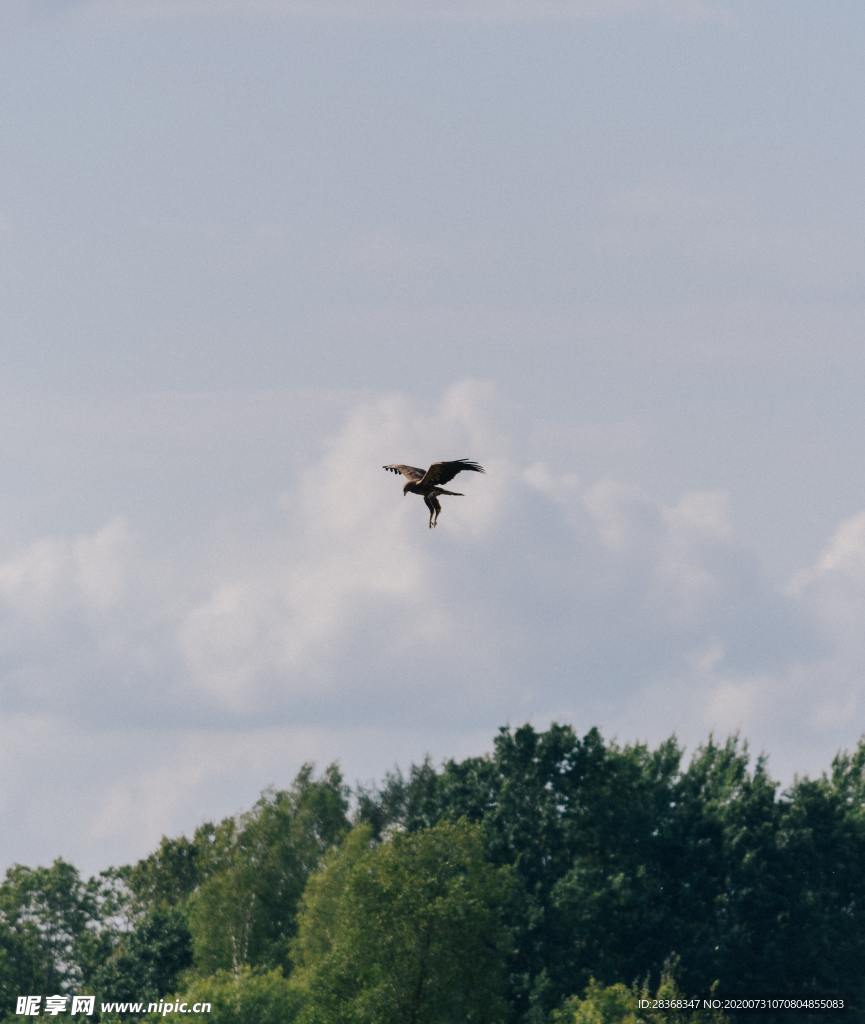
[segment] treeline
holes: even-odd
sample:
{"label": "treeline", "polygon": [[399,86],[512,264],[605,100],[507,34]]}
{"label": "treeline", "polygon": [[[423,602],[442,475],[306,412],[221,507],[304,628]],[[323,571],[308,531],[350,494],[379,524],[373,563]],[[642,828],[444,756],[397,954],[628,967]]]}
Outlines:
{"label": "treeline", "polygon": [[[252,809],[237,818],[202,825],[192,837],[166,838],[148,858],[86,880],[68,863],[9,869],[0,891],[0,1019],[12,1022],[20,994],[87,994],[100,1000],[212,1002],[209,1024],[631,1024],[672,1018],[685,1024],[730,1019],[700,1006],[669,1012],[639,1009],[638,1001],[745,997],[844,998],[846,1021],[865,1020],[865,741],[818,779],[800,779],[784,792],[739,740],[709,741],[687,760],[674,738],[655,748],[606,742],[595,729],[582,736],[555,724],[545,732],[527,726],[499,731],[491,754],[434,766],[428,761],[388,776],[378,788],[349,790],[335,765],[318,775],[305,766],[289,790],[265,792]],[[763,1021],[810,1020],[808,1012],[761,1013]],[[102,1021],[149,1019],[145,1014],[103,1015]]]}

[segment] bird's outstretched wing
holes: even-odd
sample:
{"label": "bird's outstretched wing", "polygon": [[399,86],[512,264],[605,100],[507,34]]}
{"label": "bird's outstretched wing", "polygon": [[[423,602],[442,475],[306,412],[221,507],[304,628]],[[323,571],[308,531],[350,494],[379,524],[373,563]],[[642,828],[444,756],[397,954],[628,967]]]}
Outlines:
{"label": "bird's outstretched wing", "polygon": [[397,475],[402,475],[408,480],[412,482],[416,482],[422,479],[425,473],[423,469],[402,464],[392,464],[383,466],[383,468]]}
{"label": "bird's outstretched wing", "polygon": [[438,462],[431,465],[423,476],[422,483],[426,485],[441,485],[450,481],[459,473],[464,470],[485,473],[484,468],[477,463],[467,459],[458,459],[460,460]]}

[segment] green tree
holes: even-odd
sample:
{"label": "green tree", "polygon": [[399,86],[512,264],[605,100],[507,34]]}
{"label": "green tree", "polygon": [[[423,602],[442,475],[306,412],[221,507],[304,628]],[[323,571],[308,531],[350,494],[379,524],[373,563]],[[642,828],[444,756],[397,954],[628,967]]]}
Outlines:
{"label": "green tree", "polygon": [[37,930],[28,926],[10,926],[7,922],[0,920],[0,1021],[15,1021],[14,1012],[17,997],[21,994],[43,992],[47,979],[57,977],[48,953]]}
{"label": "green tree", "polygon": [[304,766],[290,790],[265,792],[253,809],[235,822],[231,821],[207,833],[210,844],[202,856],[214,866],[189,899],[189,918],[196,967],[202,974],[224,969],[236,969],[243,965],[273,967],[287,964],[288,941],[294,933],[297,907],[309,874],[315,869],[325,852],[336,845],[349,828],[347,813],[347,791],[337,768],[331,765],[320,780],[313,778],[311,766]]}
{"label": "green tree", "polygon": [[775,991],[799,994],[844,996],[856,1013],[865,1016],[865,882],[865,739],[853,754],[841,754],[834,760],[831,772],[817,780],[798,779],[787,795],[779,822],[777,867],[768,882],[777,892],[778,905],[765,955],[767,965],[779,979]]}
{"label": "green tree", "polygon": [[[592,978],[582,996],[569,998],[563,1007],[552,1015],[552,1024],[658,1024],[663,1021],[678,1024],[724,1024],[728,1019],[720,1010],[690,1006],[690,998],[686,999],[670,975],[664,974],[654,994],[646,985],[627,986],[620,982],[606,987]],[[653,1008],[653,1004],[660,1004],[660,1008]]]}
{"label": "green tree", "polygon": [[[427,762],[405,776],[391,774],[379,794],[368,794],[360,810],[381,830],[396,822],[412,830],[463,816],[482,825],[488,857],[497,864],[513,866],[519,887],[512,920],[516,952],[510,963],[510,999],[518,1014],[530,1021],[544,1021],[550,1009],[594,972],[610,981],[644,974],[646,932],[656,939],[664,931],[645,910],[657,906],[658,886],[649,868],[659,827],[668,813],[682,753],[672,739],[652,752],[642,745],[621,748],[605,742],[595,728],[580,739],[570,727],[555,725],[543,733],[530,726],[500,730],[491,756],[447,762],[437,774]],[[649,959],[658,971],[670,949],[665,940]],[[634,971],[618,973],[626,965]]]}
{"label": "green tree", "polygon": [[117,937],[114,948],[109,956],[95,968],[90,980],[93,989],[103,1000],[120,1001],[154,1001],[177,988],[182,974],[192,966],[191,938],[184,911],[176,907],[159,907],[142,915],[131,930]]}
{"label": "green tree", "polygon": [[642,776],[626,784],[617,772],[620,793],[633,807],[631,813],[620,800],[611,804],[617,811],[589,842],[578,838],[573,865],[557,882],[551,894],[553,911],[565,933],[571,937],[566,963],[576,984],[584,984],[590,974],[606,982],[651,974],[655,979],[669,954],[681,955],[680,979],[687,989],[706,992],[716,979],[753,993],[756,980],[753,968],[771,934],[778,904],[770,881],[776,860],[775,843],[778,815],[776,788],[759,760],[752,770],[746,748],[735,737],[720,745],[711,740],[697,751],[686,770],[652,778],[651,760],[643,759]]}
{"label": "green tree", "polygon": [[371,845],[371,830],[361,826],[310,881],[301,910],[298,935],[293,947],[297,978],[310,999],[301,1019],[306,1024],[496,1024],[506,1018],[503,965],[508,953],[509,936],[502,922],[502,910],[510,896],[512,881],[509,870],[494,867],[486,861],[479,828],[466,822],[445,823],[410,834],[398,834],[379,846]]}
{"label": "green tree", "polygon": [[743,977],[770,986],[779,979],[766,954],[782,911],[777,884],[780,863],[776,843],[781,812],[776,787],[760,759],[752,766],[746,746],[735,737],[721,744],[710,739],[683,769],[681,750],[673,738],[652,749],[640,744],[622,746],[605,741],[594,728],[580,738],[569,727],[554,725],[544,733],[527,726],[499,731],[491,756],[446,763],[437,773],[428,762],[403,775],[390,775],[379,793],[365,793],[359,811],[382,833],[396,822],[411,830],[462,816],[482,824],[487,854],[493,862],[514,867],[520,889],[513,923],[517,953],[510,964],[510,999],[519,1016],[530,1022],[544,1021],[550,1009],[593,976],[605,984],[650,975],[656,982],[669,955],[681,953],[683,985],[705,991],[717,978],[741,987]]}
{"label": "green tree", "polygon": [[92,974],[95,966],[107,956],[111,947],[112,933],[105,925],[103,910],[105,889],[100,879],[83,880],[74,865],[58,859],[49,867],[30,868],[20,865],[10,867],[0,887],[0,976],[13,974],[15,985],[28,985],[31,992],[64,994],[69,992]]}
{"label": "green tree", "polygon": [[[211,1003],[209,1012],[184,1014],[183,1020],[205,1024],[291,1024],[296,1021],[304,999],[297,986],[277,968],[266,971],[256,971],[246,966],[236,971],[220,971],[215,974],[197,978],[168,1001],[177,1004],[186,1003],[190,1008],[197,1004]],[[144,1019],[149,1022],[163,1024],[166,1018],[163,1014],[153,1014]]]}
{"label": "green tree", "polygon": [[214,869],[211,850],[218,827],[208,824],[198,829],[192,841],[185,837],[173,838],[163,837],[157,850],[136,864],[115,872],[125,884],[136,907],[146,910],[177,905],[190,896],[205,877]]}

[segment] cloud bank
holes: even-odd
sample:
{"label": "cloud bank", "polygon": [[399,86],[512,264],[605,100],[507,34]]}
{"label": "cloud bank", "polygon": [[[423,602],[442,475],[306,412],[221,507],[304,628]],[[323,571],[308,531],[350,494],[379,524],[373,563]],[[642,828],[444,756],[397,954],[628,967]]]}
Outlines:
{"label": "cloud bank", "polygon": [[[563,468],[530,449],[531,430],[493,384],[466,379],[425,403],[395,393],[361,399],[297,475],[272,496],[277,513],[271,529],[168,562],[132,521],[114,520],[80,536],[38,538],[0,558],[4,706],[9,710],[3,747],[7,769],[25,759],[33,773],[6,790],[6,810],[33,826],[5,839],[6,859],[67,854],[91,863],[140,855],[164,832],[191,827],[204,816],[235,811],[270,782],[285,783],[304,759],[342,760],[350,777],[379,775],[397,760],[483,750],[500,723],[558,719],[652,742],[675,731],[686,742],[737,729],[771,754],[776,771],[815,770],[827,765],[838,733],[856,741],[849,725],[861,709],[862,615],[865,586],[865,512],[842,523],[815,562],[790,581],[768,580],[736,527],[731,497],[721,490],[697,490],[659,499],[620,479],[581,479],[578,463]],[[426,529],[426,509],[379,466],[465,456],[484,460],[489,475],[465,481],[466,497],[449,499],[436,532]],[[67,792],[72,776],[90,780],[84,791]]]}

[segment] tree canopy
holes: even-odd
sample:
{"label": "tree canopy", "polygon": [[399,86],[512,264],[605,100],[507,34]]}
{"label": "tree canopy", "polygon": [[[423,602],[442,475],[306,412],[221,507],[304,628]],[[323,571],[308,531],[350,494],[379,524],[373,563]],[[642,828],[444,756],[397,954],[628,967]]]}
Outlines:
{"label": "tree canopy", "polygon": [[464,822],[443,822],[419,832],[397,834],[386,844],[370,845],[371,830],[361,826],[310,881],[300,916],[298,937],[294,945],[297,978],[309,994],[308,1010],[300,1017],[304,1024],[441,1024],[457,1020],[472,1024],[494,1024],[506,1017],[502,969],[508,953],[509,935],[503,923],[503,910],[509,898],[511,878],[507,868],[497,868],[486,861],[479,827]]}
{"label": "tree canopy", "polygon": [[[88,879],[63,860],[46,867],[12,866],[0,885],[0,1021],[14,1021],[18,995],[95,994],[95,1020],[143,1020],[143,1010],[100,1015],[99,1001],[211,1001],[210,1024],[247,1020],[339,1024],[644,1024],[635,1000],[660,993],[844,998],[849,1020],[865,1020],[865,747],[839,755],[820,778],[800,778],[783,790],[740,738],[709,739],[687,758],[674,738],[655,746],[609,742],[594,728],[581,736],[566,725],[500,729],[489,754],[433,765],[428,759],[387,776],[377,787],[349,790],[335,765],[318,775],[307,765],[287,790],[267,790],[245,814],[203,824],[189,837],[164,838],[150,856]],[[671,1017],[681,1024],[716,1024],[718,1011]],[[766,1024],[788,1018],[765,1012]]]}

